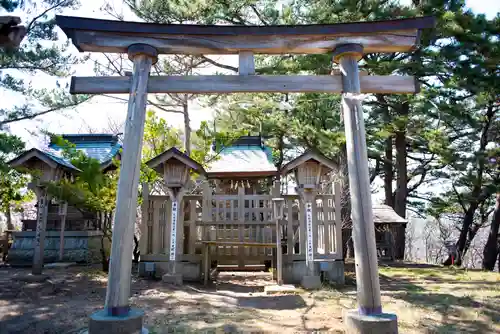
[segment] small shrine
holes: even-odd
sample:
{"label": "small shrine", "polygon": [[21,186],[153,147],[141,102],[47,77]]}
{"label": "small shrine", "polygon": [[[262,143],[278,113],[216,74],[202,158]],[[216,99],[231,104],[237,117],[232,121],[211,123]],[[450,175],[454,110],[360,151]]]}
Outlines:
{"label": "small shrine", "polygon": [[215,149],[213,153],[215,157],[213,162],[207,167],[207,178],[214,181],[215,193],[237,193],[238,188],[242,187],[246,194],[257,194],[261,191],[259,183],[265,182],[268,186],[272,185],[272,180],[278,175],[278,171],[272,159],[272,152],[270,148],[264,145],[263,139],[260,135],[256,136],[242,136],[226,147],[223,147],[219,150]]}
{"label": "small shrine", "polygon": [[[265,269],[280,267],[279,283],[303,283],[303,275],[311,275],[320,285],[319,276],[332,281],[343,282],[344,275],[342,257],[340,214],[340,193],[325,193],[319,185],[324,179],[324,175],[335,169],[335,164],[319,153],[308,152],[287,164],[280,170],[274,165],[270,148],[265,145],[261,136],[242,136],[219,151],[213,161],[203,168],[186,155],[175,149],[170,149],[146,163],[163,177],[170,196],[162,196],[148,192],[144,192],[141,240],[141,262],[139,267],[141,275],[161,277],[164,281],[177,284],[187,281],[203,279],[207,283],[211,278],[210,273],[222,268],[244,270],[261,267]],[[202,191],[189,193],[185,176],[195,171],[203,181]],[[294,172],[298,193],[292,195],[282,191],[281,179]],[[339,185],[325,188],[339,190]],[[306,189],[307,196],[302,195],[301,189]],[[276,251],[279,244],[280,252]],[[324,262],[330,265],[320,265]]]}
{"label": "small shrine", "polygon": [[[26,264],[33,262],[36,247],[43,254],[43,262],[65,261],[67,262],[96,263],[101,261],[101,242],[102,232],[98,222],[98,214],[93,212],[83,212],[65,203],[61,203],[49,197],[43,186],[43,182],[65,178],[71,179],[79,170],[67,159],[63,156],[61,148],[52,140],[44,150],[35,148],[28,150],[8,163],[14,168],[28,170],[34,177],[28,188],[33,190],[37,197],[37,219],[22,220],[22,230],[12,232],[13,243],[8,253],[7,262],[13,265]],[[116,135],[107,134],[64,134],[61,138],[73,144],[75,149],[81,151],[86,155],[99,161],[104,172],[111,171],[117,167],[113,164],[113,159],[120,159],[121,146]],[[37,233],[37,227],[43,227],[44,236],[45,242],[40,246],[40,233]]]}

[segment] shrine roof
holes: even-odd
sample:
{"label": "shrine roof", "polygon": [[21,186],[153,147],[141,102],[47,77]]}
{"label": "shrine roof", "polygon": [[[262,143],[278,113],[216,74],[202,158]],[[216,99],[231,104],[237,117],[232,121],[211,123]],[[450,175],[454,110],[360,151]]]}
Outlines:
{"label": "shrine roof", "polygon": [[407,223],[407,220],[396,213],[393,208],[387,205],[374,205],[372,206],[373,214],[373,219],[374,223],[378,224],[387,223]]}
{"label": "shrine roof", "polygon": [[260,136],[242,136],[229,146],[222,149],[218,155],[215,161],[211,163],[207,170],[207,174],[209,178],[253,177],[265,177],[277,175],[277,169],[273,162],[272,153],[271,149],[263,144]]}
{"label": "shrine roof", "polygon": [[[61,137],[73,144],[78,151],[82,151],[85,155],[99,161],[103,169],[107,168],[112,164],[112,160],[119,155],[121,146],[118,142],[117,136],[108,134],[64,134]],[[63,156],[63,149],[51,141],[47,148],[41,149],[34,148],[22,154],[9,163],[14,167],[20,166],[32,159],[39,159],[48,163],[53,162],[66,169],[76,171],[80,170],[73,165],[70,160]]]}

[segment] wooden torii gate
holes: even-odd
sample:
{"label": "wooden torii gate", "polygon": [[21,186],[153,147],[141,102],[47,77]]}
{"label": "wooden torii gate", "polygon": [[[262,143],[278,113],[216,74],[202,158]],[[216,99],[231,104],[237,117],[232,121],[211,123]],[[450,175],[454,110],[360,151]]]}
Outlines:
{"label": "wooden torii gate", "polygon": [[[101,317],[116,317],[116,321],[129,321],[127,333],[137,333],[142,325],[142,313],[129,308],[131,262],[140,157],[144,127],[147,93],[189,93],[212,94],[240,92],[320,92],[341,94],[346,136],[356,265],[357,288],[359,309],[347,315],[346,322],[360,329],[368,322],[373,330],[378,320],[397,331],[395,317],[382,317],[372,210],[365,132],[360,93],[412,94],[418,92],[418,86],[413,77],[397,76],[359,76],[358,62],[364,53],[410,52],[417,46],[421,29],[434,27],[434,19],[429,17],[384,21],[296,26],[224,26],[170,25],[102,20],[62,16],[57,16],[56,21],[80,52],[127,53],[134,66],[133,75],[121,77],[72,77],[71,94],[102,94],[130,93],[118,190],[116,211],[105,310],[91,317],[89,333],[113,333],[117,331],[110,320],[103,321]],[[195,76],[149,76],[151,67],[157,60],[158,54],[182,54],[191,55],[214,54],[239,54],[239,75]],[[333,52],[333,61],[339,62],[341,75],[306,76],[282,75],[271,76],[255,75],[254,54],[316,54]]]}

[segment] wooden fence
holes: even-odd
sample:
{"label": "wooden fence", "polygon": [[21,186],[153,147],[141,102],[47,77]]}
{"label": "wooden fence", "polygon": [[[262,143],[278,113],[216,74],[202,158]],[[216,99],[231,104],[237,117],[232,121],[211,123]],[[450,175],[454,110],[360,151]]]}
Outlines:
{"label": "wooden fence", "polygon": [[[276,243],[276,223],[272,216],[272,195],[246,195],[242,187],[236,195],[197,195],[188,195],[183,198],[178,216],[183,225],[177,234],[177,244],[182,247],[182,261],[201,261],[202,241],[218,241],[272,243]],[[172,203],[167,196],[157,196],[149,195],[144,200],[140,244],[142,261],[168,261],[169,256],[171,212]],[[315,259],[342,259],[340,207],[340,195],[317,195],[313,205],[313,245]],[[305,260],[306,240],[306,232],[304,204],[297,195],[282,195],[285,200],[284,217],[279,224],[284,261]],[[244,265],[259,264],[272,259],[272,247],[246,247],[242,245],[227,246],[213,245],[210,248],[210,258],[221,264],[233,264]]]}

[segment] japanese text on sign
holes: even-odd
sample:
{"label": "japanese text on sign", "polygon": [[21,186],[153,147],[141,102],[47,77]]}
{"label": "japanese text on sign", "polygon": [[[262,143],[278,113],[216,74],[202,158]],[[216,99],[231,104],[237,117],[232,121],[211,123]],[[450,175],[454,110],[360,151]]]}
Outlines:
{"label": "japanese text on sign", "polygon": [[44,218],[46,202],[46,197],[47,196],[43,195],[39,197],[38,204],[38,208],[37,221],[35,237],[35,247],[38,247],[40,244],[40,237],[41,231],[43,227]]}
{"label": "japanese text on sign", "polygon": [[175,261],[176,257],[176,236],[178,208],[178,204],[177,201],[173,201],[172,204],[171,226],[170,243],[170,259],[171,261]]}
{"label": "japanese text on sign", "polygon": [[312,203],[307,201],[306,206],[306,220],[307,240],[306,261],[308,263],[313,261],[313,234],[312,213]]}

